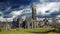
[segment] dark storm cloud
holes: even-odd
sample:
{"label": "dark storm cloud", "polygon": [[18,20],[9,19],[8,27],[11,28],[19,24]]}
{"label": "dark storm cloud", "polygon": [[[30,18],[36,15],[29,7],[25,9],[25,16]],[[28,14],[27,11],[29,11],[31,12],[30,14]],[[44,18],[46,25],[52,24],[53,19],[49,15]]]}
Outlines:
{"label": "dark storm cloud", "polygon": [[[20,6],[24,5],[22,6],[27,6],[33,4],[35,2],[36,3],[40,0],[0,0],[0,11],[2,11],[4,15],[7,15],[5,16],[6,18],[9,14],[10,13],[14,10],[14,11],[17,10],[23,9],[25,7],[21,8],[20,7]],[[12,7],[9,9],[7,8]]]}
{"label": "dark storm cloud", "polygon": [[[11,6],[12,8],[10,9],[14,9],[18,10],[19,9],[15,9],[18,8],[22,5],[26,6],[27,5],[34,3],[37,3],[41,1],[39,0],[0,0],[0,11],[4,11],[6,9]],[[49,2],[53,2],[60,1],[60,0],[44,0],[42,1]]]}
{"label": "dark storm cloud", "polygon": [[0,0],[0,7],[3,8],[7,7],[12,6],[12,8],[18,8],[22,5],[24,5],[25,6],[30,4],[34,2],[37,2],[39,0]]}
{"label": "dark storm cloud", "polygon": [[[18,10],[20,6],[23,5],[25,6],[31,4],[35,2],[36,3],[40,2],[40,0],[0,0],[0,11],[3,11],[9,7],[13,7],[10,9],[12,9]],[[49,2],[53,2],[60,1],[60,0],[45,0],[43,1]],[[18,8],[18,9],[17,9],[17,8]]]}
{"label": "dark storm cloud", "polygon": [[26,6],[32,4],[34,1],[35,3],[39,0],[0,0],[0,11],[4,11],[5,13],[5,10],[9,7],[11,7],[11,10],[15,10],[13,9],[18,10],[21,8],[19,8],[21,5]]}

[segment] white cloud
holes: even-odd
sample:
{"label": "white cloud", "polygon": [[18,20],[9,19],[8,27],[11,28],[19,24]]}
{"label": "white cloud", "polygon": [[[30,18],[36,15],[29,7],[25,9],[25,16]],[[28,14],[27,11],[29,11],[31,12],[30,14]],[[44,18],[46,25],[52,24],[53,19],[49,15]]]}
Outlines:
{"label": "white cloud", "polygon": [[4,21],[3,15],[4,16],[2,11],[0,11],[0,21]]}
{"label": "white cloud", "polygon": [[1,10],[0,12],[1,16],[3,16],[3,12]]}
{"label": "white cloud", "polygon": [[5,20],[1,15],[0,20],[0,22],[6,21]]}
{"label": "white cloud", "polygon": [[40,0],[40,2],[60,2],[60,0]]}
{"label": "white cloud", "polygon": [[59,18],[60,18],[60,15],[55,16]]}
{"label": "white cloud", "polygon": [[[13,20],[13,19],[20,15],[28,13],[31,13],[32,12],[30,8],[28,7],[24,8],[23,10],[13,11],[9,14],[13,16],[10,18],[4,18],[2,17],[5,15],[3,15],[0,17],[0,21],[6,21],[6,20],[7,19],[7,21],[14,21]],[[24,19],[27,17],[25,16],[21,17]],[[1,12],[0,12],[0,14],[4,14]]]}
{"label": "white cloud", "polygon": [[44,3],[48,0],[40,0],[41,3]]}
{"label": "white cloud", "polygon": [[13,11],[10,13],[13,17],[11,18],[16,18],[16,16],[21,15],[23,10],[18,10],[20,11]]}
{"label": "white cloud", "polygon": [[13,21],[13,18],[7,18],[7,20],[8,22]]}
{"label": "white cloud", "polygon": [[[39,4],[35,5],[37,6],[37,13],[39,13],[40,11],[41,15],[48,15],[52,13],[53,12],[57,11],[58,12],[59,11],[60,3],[60,2],[53,2],[44,4]],[[47,10],[49,10],[49,13],[46,13]]]}
{"label": "white cloud", "polygon": [[23,14],[27,13],[31,13],[32,11],[32,9],[30,8],[27,8],[23,9],[23,13],[22,11]]}
{"label": "white cloud", "polygon": [[[20,15],[28,13],[31,13],[32,12],[30,8],[28,7],[24,8],[23,10],[13,11],[10,13],[12,16],[11,18],[13,19]],[[24,19],[25,19],[26,16],[21,17]]]}
{"label": "white cloud", "polygon": [[21,11],[12,11],[12,14],[15,15],[20,15],[21,13]]}
{"label": "white cloud", "polygon": [[26,19],[26,16],[24,16],[22,17],[23,21]]}

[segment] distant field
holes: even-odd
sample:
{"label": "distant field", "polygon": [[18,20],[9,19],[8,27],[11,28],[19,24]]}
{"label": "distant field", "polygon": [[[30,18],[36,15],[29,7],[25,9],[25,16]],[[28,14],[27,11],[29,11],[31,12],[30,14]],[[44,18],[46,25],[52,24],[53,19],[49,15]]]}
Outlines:
{"label": "distant field", "polygon": [[51,32],[49,31],[54,31],[54,28],[37,28],[35,29],[23,29],[17,30],[5,31],[1,31],[0,34],[40,34],[44,33],[53,34],[57,34],[55,32]]}

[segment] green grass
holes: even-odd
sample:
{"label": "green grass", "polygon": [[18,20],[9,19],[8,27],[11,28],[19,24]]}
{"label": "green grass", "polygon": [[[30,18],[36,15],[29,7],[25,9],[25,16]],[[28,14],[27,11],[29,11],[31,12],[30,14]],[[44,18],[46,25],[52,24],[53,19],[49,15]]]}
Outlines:
{"label": "green grass", "polygon": [[50,30],[53,30],[55,28],[38,28],[34,29],[25,29],[15,30],[5,31],[1,31],[0,34],[29,34],[27,33],[32,34],[44,33]]}

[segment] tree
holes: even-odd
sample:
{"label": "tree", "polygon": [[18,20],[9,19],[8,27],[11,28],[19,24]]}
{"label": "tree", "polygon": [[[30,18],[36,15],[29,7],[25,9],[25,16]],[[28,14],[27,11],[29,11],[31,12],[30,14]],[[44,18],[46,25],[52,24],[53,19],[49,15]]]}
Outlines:
{"label": "tree", "polygon": [[46,17],[43,21],[44,21],[45,25],[48,25],[48,21]]}

